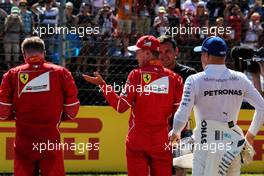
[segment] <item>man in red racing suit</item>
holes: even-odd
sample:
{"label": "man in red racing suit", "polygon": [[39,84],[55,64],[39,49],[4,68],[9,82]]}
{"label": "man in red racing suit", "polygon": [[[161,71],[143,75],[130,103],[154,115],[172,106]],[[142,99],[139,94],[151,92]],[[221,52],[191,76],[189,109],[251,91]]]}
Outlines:
{"label": "man in red racing suit", "polygon": [[32,176],[41,171],[41,175],[46,176],[65,176],[62,151],[63,150],[59,149],[40,151],[40,146],[48,143],[59,144],[60,140],[59,123],[63,120],[71,119],[75,117],[79,108],[79,101],[76,96],[78,92],[71,73],[64,68],[44,61],[44,42],[38,37],[26,38],[22,44],[22,50],[26,63],[9,70],[3,77],[0,89],[0,114],[1,120],[15,119],[16,125],[15,150],[14,175],[19,176]]}
{"label": "man in red racing suit", "polygon": [[159,47],[159,42],[154,36],[144,36],[140,38],[135,46],[128,48],[131,50],[136,49],[136,56],[140,67],[131,71],[128,77],[125,87],[120,96],[117,95],[113,90],[111,86],[107,85],[99,74],[95,73],[95,77],[91,77],[87,75],[83,75],[88,82],[99,85],[102,89],[105,97],[110,105],[117,111],[121,113],[124,112],[131,107],[131,109],[128,134],[126,140],[126,152],[128,172],[128,176],[171,176],[172,158],[167,136],[166,132],[168,132],[168,119],[175,111],[181,99],[183,86],[182,78],[171,71],[163,67],[161,63],[158,59],[158,54],[156,53]]}

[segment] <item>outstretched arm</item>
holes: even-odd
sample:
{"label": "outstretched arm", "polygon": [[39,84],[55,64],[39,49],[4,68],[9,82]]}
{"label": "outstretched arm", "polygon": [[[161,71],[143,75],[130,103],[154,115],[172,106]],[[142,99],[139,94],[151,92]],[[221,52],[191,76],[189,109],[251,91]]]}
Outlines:
{"label": "outstretched arm", "polygon": [[1,85],[0,90],[0,120],[9,120],[14,118],[14,114],[13,109],[12,100],[14,89],[13,84],[12,86],[11,75],[11,71],[10,71],[5,74],[4,74]]}
{"label": "outstretched arm", "polygon": [[135,94],[135,92],[131,91],[129,91],[129,86],[134,83],[133,79],[134,75],[132,70],[128,78],[127,84],[126,82],[125,88],[119,96],[116,94],[112,86],[106,84],[106,83],[99,73],[95,72],[94,75],[96,77],[92,77],[87,75],[83,75],[84,79],[88,82],[96,85],[100,87],[103,92],[104,96],[109,104],[118,112],[121,113],[125,112],[131,105],[133,101]]}
{"label": "outstretched arm", "polygon": [[77,114],[79,109],[80,103],[77,97],[78,93],[78,90],[76,86],[73,78],[71,74],[68,70],[64,69],[63,68],[62,82],[64,99],[63,112],[61,120],[63,121],[70,120],[71,120],[76,117]]}
{"label": "outstretched arm", "polygon": [[173,128],[171,132],[169,133],[169,137],[171,141],[174,141],[180,133],[184,128],[187,122],[188,122],[189,116],[194,105],[194,101],[195,89],[193,81],[192,76],[189,76],[186,81],[184,85],[183,95],[181,101],[180,105],[176,112],[174,116],[173,124]]}

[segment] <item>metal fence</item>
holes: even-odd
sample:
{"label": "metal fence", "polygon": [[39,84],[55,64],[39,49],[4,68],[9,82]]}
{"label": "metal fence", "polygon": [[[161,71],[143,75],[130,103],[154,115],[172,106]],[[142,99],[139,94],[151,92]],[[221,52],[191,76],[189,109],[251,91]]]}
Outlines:
{"label": "metal fence", "polygon": [[[87,50],[83,47],[81,52],[79,56],[68,58],[65,61],[65,67],[71,71],[74,78],[77,86],[79,90],[79,95],[78,95],[82,105],[106,105],[107,103],[103,97],[102,93],[99,92],[99,88],[93,85],[86,83],[84,79],[80,75],[84,73],[92,75],[94,71],[99,71],[102,75],[108,84],[114,85],[113,84],[121,86],[125,84],[128,73],[133,69],[137,67],[137,62],[134,55],[129,57],[108,55],[108,53],[101,53],[103,46],[107,46],[107,43],[103,43],[97,42],[94,46],[100,46]],[[7,64],[5,61],[5,57],[7,54],[11,54],[13,60],[14,53],[5,53],[4,50],[3,40],[0,38],[0,74],[1,78],[4,73],[8,70]],[[186,64],[190,66],[196,67],[196,69],[201,70],[201,66],[198,55],[189,60],[182,60],[181,57],[184,53],[180,53],[179,62]],[[12,67],[23,63],[23,58],[21,53],[17,53],[19,56],[19,62],[12,62]],[[49,56],[46,57],[49,58]]]}

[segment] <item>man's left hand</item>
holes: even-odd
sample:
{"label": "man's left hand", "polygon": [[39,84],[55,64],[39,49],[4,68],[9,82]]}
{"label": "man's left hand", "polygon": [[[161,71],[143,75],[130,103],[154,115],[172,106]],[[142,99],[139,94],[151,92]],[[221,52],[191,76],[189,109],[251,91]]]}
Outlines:
{"label": "man's left hand", "polygon": [[254,140],[255,136],[248,131],[245,136],[245,137],[249,144],[253,146],[254,142]]}
{"label": "man's left hand", "polygon": [[180,135],[178,134],[173,133],[173,130],[171,130],[168,135],[170,142],[172,143],[177,141],[180,140]]}
{"label": "man's left hand", "polygon": [[101,75],[97,72],[94,72],[94,76],[96,77],[92,77],[84,74],[82,75],[83,77],[86,81],[96,85],[101,85],[105,84],[105,82]]}

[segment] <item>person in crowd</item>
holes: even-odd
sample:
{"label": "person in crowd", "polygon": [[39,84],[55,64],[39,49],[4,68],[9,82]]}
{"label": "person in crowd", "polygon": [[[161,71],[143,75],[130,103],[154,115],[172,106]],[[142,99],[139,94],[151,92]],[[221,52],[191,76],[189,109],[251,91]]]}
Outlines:
{"label": "person in crowd", "polygon": [[15,6],[16,7],[20,6],[19,5],[20,0],[1,0],[0,3],[0,8],[4,10],[7,14],[11,14],[11,8]]}
{"label": "person in crowd", "polygon": [[4,32],[4,27],[5,19],[8,15],[1,7],[0,9],[0,39],[2,39]]}
{"label": "person in crowd", "polygon": [[254,12],[251,16],[247,26],[248,26],[246,33],[246,34],[244,42],[247,46],[252,46],[250,47],[256,48],[258,39],[260,34],[261,34],[263,30],[262,26],[260,22],[260,14],[258,12]]}
{"label": "person in crowd", "polygon": [[96,26],[97,25],[98,25],[101,31],[100,32],[100,36],[97,36],[97,40],[99,44],[98,46],[100,51],[98,52],[100,53],[97,59],[96,60],[97,67],[97,71],[100,72],[107,77],[108,75],[108,70],[110,66],[110,59],[108,55],[108,53],[111,48],[111,46],[110,46],[113,34],[115,31],[114,24],[118,23],[117,22],[115,17],[109,4],[104,4],[104,5],[99,11],[95,19]]}
{"label": "person in crowd", "polygon": [[226,22],[227,20],[227,25],[231,27],[232,27],[232,31],[231,36],[232,40],[237,44],[240,43],[241,40],[242,28],[245,21],[245,17],[241,11],[239,6],[237,4],[233,4],[228,6],[227,6],[224,13],[225,17]]}
{"label": "person in crowd", "polygon": [[155,32],[156,36],[160,36],[165,34],[166,32],[166,27],[169,27],[169,23],[168,19],[166,15],[166,10],[164,6],[160,6],[159,9],[158,15],[154,20],[153,27],[155,30]]}
{"label": "person in crowd", "polygon": [[[57,3],[53,0],[46,0],[43,5],[39,3],[35,3],[31,8],[31,9],[38,17],[39,22],[39,26],[44,27],[47,29],[50,27],[50,28],[54,27],[53,28],[58,24],[59,20],[59,10],[57,6]],[[56,36],[54,31],[54,33],[50,32],[51,33],[48,33],[43,36],[47,52],[47,60],[49,61],[53,61],[53,54],[55,53],[55,49],[58,47],[56,43],[57,41],[57,34]]]}
{"label": "person in crowd", "polygon": [[249,18],[254,12],[257,12],[260,16],[261,17],[260,21],[263,22],[264,20],[264,6],[262,1],[260,0],[255,0],[254,5],[250,10],[250,11],[248,15]]}
{"label": "person in crowd", "polygon": [[20,9],[17,7],[12,7],[11,12],[11,14],[7,16],[5,23],[4,30],[4,38],[3,38],[5,54],[5,63],[6,63],[8,68],[11,68],[12,65],[11,56],[13,56],[13,61],[14,63],[18,63],[19,62],[20,46],[19,48],[20,42],[20,37],[24,30],[23,22],[20,15]]}
{"label": "person in crowd", "polygon": [[72,2],[67,2],[65,6],[65,22],[67,27],[76,27],[78,23],[79,20],[77,16],[73,14],[74,6]]}
{"label": "person in crowd", "polygon": [[193,15],[196,11],[197,3],[200,1],[198,0],[187,0],[183,3],[182,4],[181,10],[182,8],[183,12],[183,14],[185,10],[188,9],[190,10]]}
{"label": "person in crowd", "polygon": [[189,29],[190,32],[186,32],[181,35],[180,38],[182,42],[180,43],[185,46],[187,46],[182,50],[184,57],[183,55],[184,60],[186,60],[192,58],[191,55],[191,46],[195,45],[195,44],[197,41],[196,35],[199,35],[199,33],[198,33],[194,30],[197,25],[195,20],[194,15],[191,10],[192,9],[185,9],[184,13],[185,13],[183,17],[182,18],[181,25],[186,28],[184,29]]}
{"label": "person in crowd", "polygon": [[[224,23],[224,19],[223,17],[219,17],[215,20],[216,32],[217,32],[216,35],[224,39],[225,39],[225,42],[226,40],[228,45],[228,40],[229,42],[231,38],[229,32],[231,32],[226,30],[229,30],[225,27],[227,27]],[[215,35],[215,33],[211,33],[211,34],[208,35],[211,36]],[[225,30],[222,30],[223,29]]]}
{"label": "person in crowd", "polygon": [[152,1],[150,0],[137,0],[136,9],[136,21],[135,19],[136,26],[136,33],[138,36],[142,36],[144,34],[149,34],[151,25],[151,16],[152,12],[151,12],[154,6]]}
{"label": "person in crowd", "polygon": [[95,0],[97,1],[92,1],[93,9],[93,15],[95,16],[104,5],[104,0]]}
{"label": "person in crowd", "polygon": [[[86,35],[86,34],[81,38],[82,40],[82,48],[80,51],[80,55],[77,60],[77,70],[86,70],[87,66],[87,56],[90,55],[94,54],[99,51],[97,51],[94,49],[96,40],[93,36],[94,35]],[[94,26],[95,26],[95,18],[92,13],[92,6],[91,4],[86,2],[87,3],[82,3],[80,12],[77,16],[79,20],[78,23],[77,27],[86,28],[90,28]]]}
{"label": "person in crowd", "polygon": [[129,44],[130,39],[132,32],[132,22],[133,10],[132,12],[133,4],[133,0],[117,0],[116,2],[118,11],[117,13],[118,27],[117,32],[118,32],[117,36],[119,39],[117,40],[116,47],[120,47],[121,40],[123,43],[123,55],[126,57],[130,56],[130,54],[127,48]]}
{"label": "person in crowd", "polygon": [[179,9],[175,7],[175,3],[169,3],[168,6],[167,14],[166,16],[168,20],[169,25],[171,28],[174,27],[178,27],[180,24],[181,19],[181,15]]}
{"label": "person in crowd", "polygon": [[[205,27],[209,28],[209,19],[208,12],[205,6],[205,3],[202,1],[200,1],[197,5],[196,12],[194,17],[195,21],[195,26],[201,28]],[[201,39],[204,39],[206,36],[203,34],[196,34],[196,37],[199,39],[197,40]]]}
{"label": "person in crowd", "polygon": [[20,11],[20,15],[22,19],[24,27],[24,36],[22,37],[26,38],[31,36],[32,35],[32,31],[34,27],[35,27],[33,13],[32,15],[31,11],[27,10],[27,0],[20,0],[19,5]]}

